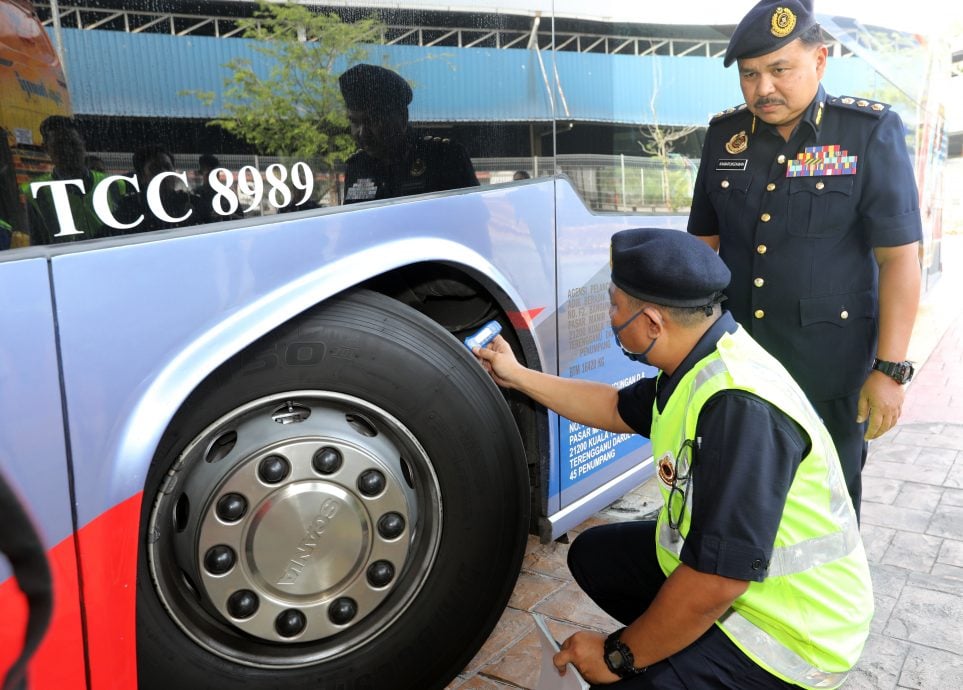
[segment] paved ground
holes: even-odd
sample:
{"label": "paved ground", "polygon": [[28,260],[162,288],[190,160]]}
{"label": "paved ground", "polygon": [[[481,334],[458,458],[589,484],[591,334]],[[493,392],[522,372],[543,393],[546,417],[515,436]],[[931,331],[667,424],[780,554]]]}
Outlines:
{"label": "paved ground", "polygon": [[[876,603],[872,632],[860,662],[844,687],[863,690],[903,689],[951,690],[963,687],[963,360],[963,236],[944,238],[943,278],[925,297],[914,331],[909,357],[919,363],[916,379],[909,386],[901,423],[885,437],[872,443],[864,476],[864,497],[861,532],[871,565]],[[521,575],[508,608],[483,648],[447,690],[532,689],[536,684],[540,651],[529,611],[544,613],[558,640],[581,628],[609,632],[618,625],[589,601],[572,581],[565,564],[567,545],[558,543],[543,545],[531,537]],[[571,535],[595,524],[642,517],[657,510],[661,502],[655,483],[651,480],[578,527]]]}

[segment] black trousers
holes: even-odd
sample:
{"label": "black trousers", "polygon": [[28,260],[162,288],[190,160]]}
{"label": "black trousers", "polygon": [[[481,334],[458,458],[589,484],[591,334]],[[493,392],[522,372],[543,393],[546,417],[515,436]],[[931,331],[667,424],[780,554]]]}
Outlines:
{"label": "black trousers", "polygon": [[[665,579],[656,557],[656,523],[651,520],[604,525],[587,530],[578,536],[571,545],[568,555],[569,568],[577,583],[597,605],[624,625],[631,623],[649,607]],[[666,659],[650,666],[643,674],[608,685],[594,686],[596,690],[713,689],[729,688],[743,690],[796,688],[764,670],[743,653],[717,626],[713,625],[706,633],[686,648]]]}
{"label": "black trousers", "polygon": [[867,457],[868,445],[864,439],[867,423],[857,424],[855,420],[858,408],[859,392],[846,397],[813,403],[814,407],[833,439],[841,464],[848,491],[858,519],[860,514],[861,494],[861,473]]}

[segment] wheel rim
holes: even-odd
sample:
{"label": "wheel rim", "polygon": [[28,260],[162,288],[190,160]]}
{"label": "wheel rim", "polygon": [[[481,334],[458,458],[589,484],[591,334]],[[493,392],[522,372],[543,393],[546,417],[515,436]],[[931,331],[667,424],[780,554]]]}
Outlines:
{"label": "wheel rim", "polygon": [[296,391],[265,397],[228,412],[193,439],[176,461],[156,494],[149,524],[148,562],[157,594],[175,623],[199,645],[222,657],[251,666],[297,667],[337,658],[387,630],[418,595],[434,563],[442,528],[441,493],[429,456],[408,428],[385,410],[360,399],[327,391]]}

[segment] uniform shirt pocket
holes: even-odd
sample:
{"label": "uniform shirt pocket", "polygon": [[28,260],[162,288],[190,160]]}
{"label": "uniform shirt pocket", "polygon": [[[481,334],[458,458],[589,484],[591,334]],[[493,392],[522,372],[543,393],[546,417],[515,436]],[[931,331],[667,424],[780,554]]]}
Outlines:
{"label": "uniform shirt pocket", "polygon": [[746,196],[751,185],[752,177],[747,171],[710,171],[707,176],[707,192],[722,227],[729,227],[738,226],[745,211]]}
{"label": "uniform shirt pocket", "polygon": [[832,324],[840,328],[846,327],[858,322],[862,319],[873,319],[876,314],[876,301],[871,290],[825,296],[804,298],[800,300],[800,320],[803,327],[821,323]]}
{"label": "uniform shirt pocket", "polygon": [[837,176],[817,176],[795,177],[789,179],[789,217],[788,232],[792,235],[814,238],[835,236],[845,231],[852,223],[854,210],[852,206],[855,175],[841,175]]}

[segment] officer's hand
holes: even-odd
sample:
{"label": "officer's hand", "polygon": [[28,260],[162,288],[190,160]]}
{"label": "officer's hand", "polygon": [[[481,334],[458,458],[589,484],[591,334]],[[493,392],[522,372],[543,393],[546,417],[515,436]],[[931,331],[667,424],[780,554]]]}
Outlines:
{"label": "officer's hand", "polygon": [[870,440],[880,437],[892,428],[897,422],[900,416],[905,393],[904,387],[885,374],[877,371],[872,371],[861,389],[857,413],[857,423],[861,423],[869,419],[864,438]]}
{"label": "officer's hand", "polygon": [[598,633],[582,631],[574,634],[563,642],[559,652],[554,655],[553,662],[560,673],[564,675],[566,664],[571,663],[587,681],[593,684],[606,684],[618,681],[619,677],[610,671],[604,661],[604,645],[605,637]]}
{"label": "officer's hand", "polygon": [[494,338],[485,348],[473,348],[473,352],[484,368],[492,377],[496,384],[503,387],[513,388],[515,379],[520,371],[524,369],[515,356],[506,340],[500,335]]}

